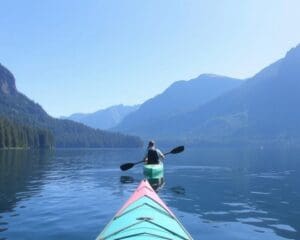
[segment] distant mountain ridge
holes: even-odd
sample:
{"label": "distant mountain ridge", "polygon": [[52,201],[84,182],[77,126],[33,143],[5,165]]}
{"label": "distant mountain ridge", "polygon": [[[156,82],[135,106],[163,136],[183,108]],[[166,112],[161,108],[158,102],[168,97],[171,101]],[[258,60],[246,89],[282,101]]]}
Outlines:
{"label": "distant mountain ridge", "polygon": [[[260,71],[253,77],[243,80],[208,74],[204,74],[195,79],[188,81],[179,81],[174,83],[162,93],[146,101],[137,109],[126,115],[123,119],[113,130],[140,136],[146,139],[152,138],[163,141],[183,142],[193,144],[219,144],[250,143],[261,144],[268,143],[300,144],[300,112],[299,108],[300,96],[300,45],[287,52],[286,56]],[[12,74],[0,65],[0,115],[18,120],[23,123],[51,130],[58,140],[57,145],[62,146],[77,146],[99,146],[99,135],[113,136],[111,133],[93,129],[71,121],[54,119],[47,115],[43,109],[23,95],[17,92]],[[121,135],[122,141],[118,142],[115,134],[112,142],[106,142],[102,144],[124,144],[127,136]],[[96,135],[98,140],[85,145],[85,141]],[[130,138],[133,145],[139,145],[140,141],[136,138]],[[78,118],[85,117],[81,115],[72,116]],[[74,137],[78,142],[74,143]]]}
{"label": "distant mountain ridge", "polygon": [[176,115],[176,116],[161,121],[159,125],[151,125],[146,128],[150,131],[146,132],[144,136],[160,139],[177,139],[192,143],[269,143],[300,144],[300,112],[299,108],[300,98],[300,44],[287,53],[285,57],[275,62],[244,82],[239,86],[200,106],[196,109],[190,112]]}
{"label": "distant mountain ridge", "polygon": [[115,129],[116,130],[128,133],[132,133],[140,135],[144,137],[151,137],[153,129],[156,132],[156,128],[160,128],[160,123],[175,116],[189,112],[194,110],[201,105],[206,103],[222,94],[235,88],[242,84],[242,80],[227,77],[210,74],[203,74],[196,78],[188,81],[178,81],[174,83],[162,93],[150,99],[142,104],[138,110],[128,115],[124,119]]}
{"label": "distant mountain ridge", "polygon": [[107,130],[114,127],[118,124],[129,114],[135,111],[139,108],[139,105],[129,106],[124,105],[120,104],[121,105],[115,105],[108,108],[99,110],[93,113],[87,113],[85,114],[81,113],[77,113],[73,114],[68,117],[62,117],[63,119],[67,119],[82,123],[88,126],[96,129],[100,129]]}
{"label": "distant mountain ridge", "polygon": [[105,131],[95,130],[82,124],[67,120],[62,120],[53,118],[46,113],[39,104],[35,103],[24,95],[17,91],[15,83],[15,79],[12,73],[2,65],[0,65],[0,116],[12,121],[25,127],[48,130],[53,134],[55,146],[60,147],[137,147],[142,145],[141,140],[137,137],[126,136],[119,133],[113,133]]}

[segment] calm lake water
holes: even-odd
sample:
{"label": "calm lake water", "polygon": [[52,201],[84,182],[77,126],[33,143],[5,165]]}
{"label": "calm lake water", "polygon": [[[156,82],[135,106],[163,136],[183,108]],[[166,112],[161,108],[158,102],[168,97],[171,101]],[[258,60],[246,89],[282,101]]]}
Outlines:
{"label": "calm lake water", "polygon": [[[300,239],[300,150],[240,149],[187,149],[184,153],[168,157],[165,163],[165,185],[159,192],[160,197],[167,203],[195,239],[212,240],[220,239],[225,240],[241,239],[253,240]],[[145,150],[139,149],[90,149],[88,150],[57,150],[53,152],[41,151],[37,152],[27,151],[0,151],[0,239],[16,240],[21,239],[65,239],[94,239],[134,190],[142,178],[142,167],[138,166],[126,172],[121,172],[118,167],[121,163],[139,161]]]}

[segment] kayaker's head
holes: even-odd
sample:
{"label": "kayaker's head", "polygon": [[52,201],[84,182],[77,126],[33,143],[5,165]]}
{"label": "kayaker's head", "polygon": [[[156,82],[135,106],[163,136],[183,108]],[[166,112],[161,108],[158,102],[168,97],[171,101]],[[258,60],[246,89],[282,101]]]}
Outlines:
{"label": "kayaker's head", "polygon": [[148,148],[151,148],[155,146],[155,142],[152,140],[150,140],[148,144]]}

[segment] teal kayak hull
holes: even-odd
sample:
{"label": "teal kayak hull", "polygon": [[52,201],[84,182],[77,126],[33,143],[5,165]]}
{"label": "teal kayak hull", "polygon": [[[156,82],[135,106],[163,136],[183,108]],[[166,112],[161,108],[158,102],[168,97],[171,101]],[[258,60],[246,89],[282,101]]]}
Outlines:
{"label": "teal kayak hull", "polygon": [[184,240],[191,240],[192,238],[183,226],[171,211],[152,189],[147,180],[143,180],[133,194],[99,235],[97,240],[128,239],[145,240],[170,239],[175,240],[179,239]]}
{"label": "teal kayak hull", "polygon": [[159,163],[161,164],[148,164],[144,165],[143,169],[144,175],[147,179],[159,179],[163,178],[164,174],[164,167],[163,163]]}

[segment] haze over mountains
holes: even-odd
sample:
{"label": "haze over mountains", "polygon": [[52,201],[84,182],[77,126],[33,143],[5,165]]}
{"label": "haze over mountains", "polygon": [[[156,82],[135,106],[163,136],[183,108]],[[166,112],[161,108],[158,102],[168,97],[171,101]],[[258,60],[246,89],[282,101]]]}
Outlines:
{"label": "haze over mountains", "polygon": [[218,96],[238,86],[243,82],[240,80],[226,77],[209,74],[205,74],[188,81],[178,81],[174,83],[162,93],[150,99],[142,104],[138,110],[126,116],[123,120],[115,129],[127,132],[133,132],[145,136],[152,132],[152,127],[159,128],[161,122],[180,114],[186,113],[195,109],[199,106],[208,102]]}
{"label": "haze over mountains", "polygon": [[[98,130],[93,129],[82,124],[67,120],[62,120],[53,118],[46,113],[39,104],[35,103],[17,90],[15,83],[15,79],[13,75],[10,71],[0,64],[0,117],[5,119],[4,123],[11,122],[12,127],[16,125],[22,127],[23,131],[27,131],[27,129],[43,129],[50,132],[54,137],[54,145],[60,147],[134,147],[141,146],[142,143],[138,137],[134,137],[126,136],[121,134]],[[14,132],[7,132],[5,126],[0,128],[0,133],[6,143],[8,139],[15,139],[15,136],[6,136],[17,134]],[[8,143],[6,147],[10,147],[12,145]]]}
{"label": "haze over mountains", "polygon": [[93,113],[85,113],[87,114],[79,113],[75,113],[68,117],[62,117],[63,119],[67,119],[82,123],[90,127],[98,129],[104,129],[104,130],[112,128],[118,125],[126,116],[139,108],[139,105],[130,106],[126,106],[121,104],[119,105],[111,106],[111,107],[97,111]]}
{"label": "haze over mountains", "polygon": [[[125,132],[137,134],[145,138],[154,138],[162,140],[180,140],[192,143],[264,143],[282,142],[292,144],[300,141],[300,112],[299,108],[300,98],[300,44],[297,47],[290,50],[285,57],[267,67],[253,77],[233,86],[222,93],[222,91],[210,97],[204,97],[204,101],[198,101],[208,91],[204,89],[198,91],[198,99],[196,94],[192,102],[187,101],[183,103],[181,96],[175,93],[173,98],[169,97],[170,101],[167,105],[163,100],[172,87],[160,96],[146,102],[135,112],[127,116],[115,129]],[[180,85],[184,83],[179,82],[173,86],[178,86],[177,93],[183,92],[189,96],[190,92]],[[174,110],[178,103],[179,105],[178,109]],[[199,78],[199,85],[201,80],[201,75]],[[199,106],[195,106],[196,100],[197,102]],[[169,112],[169,106],[173,110]],[[234,82],[238,80],[229,79]]]}
{"label": "haze over mountains", "polygon": [[[287,53],[285,57],[267,67],[249,79],[243,80],[209,74],[204,74],[189,81],[179,81],[174,83],[162,93],[148,100],[141,105],[131,107],[119,105],[90,114],[73,114],[70,118],[95,128],[110,129],[128,134],[140,136],[144,139],[155,139],[166,142],[182,142],[194,144],[234,144],[249,143],[260,144],[269,143],[300,144],[300,113],[299,109],[300,97],[300,44]],[[130,137],[119,134],[93,129],[82,124],[67,120],[61,120],[50,117],[41,107],[17,91],[13,75],[4,67],[0,64],[0,117],[4,117],[22,124],[51,131],[55,138],[56,146],[141,146],[139,138]]]}

